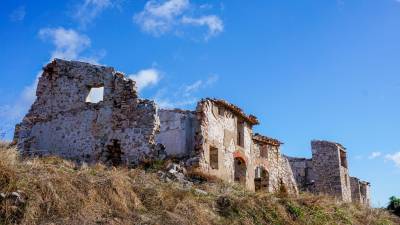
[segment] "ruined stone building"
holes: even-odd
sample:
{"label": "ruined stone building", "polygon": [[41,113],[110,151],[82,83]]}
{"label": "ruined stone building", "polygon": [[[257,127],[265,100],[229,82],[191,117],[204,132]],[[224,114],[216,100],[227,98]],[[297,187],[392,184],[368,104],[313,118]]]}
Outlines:
{"label": "ruined stone building", "polygon": [[165,145],[167,154],[171,156],[190,158],[191,163],[206,173],[223,179],[229,182],[235,182],[242,183],[250,190],[274,192],[283,187],[290,193],[298,193],[297,186],[292,173],[290,165],[286,157],[282,156],[280,150],[280,146],[282,143],[277,140],[273,139],[253,133],[253,126],[259,124],[257,118],[251,115],[247,115],[239,108],[223,100],[211,99],[204,99],[198,103],[196,111],[168,110],[160,110],[159,114],[161,125],[160,133],[157,138],[157,141]]}
{"label": "ruined stone building", "polygon": [[[72,62],[56,59],[45,67],[42,75],[39,80],[37,90],[37,98],[30,110],[21,123],[16,126],[15,141],[23,155],[57,155],[65,158],[90,162],[97,161],[103,161],[113,164],[134,164],[151,153],[155,146],[155,136],[159,126],[156,104],[152,101],[139,99],[137,93],[134,81],[125,78],[122,74],[117,72],[112,68],[92,65],[80,62]],[[93,104],[87,98],[91,92],[99,88],[103,89],[102,101]]]}
{"label": "ruined stone building", "polygon": [[[201,100],[194,111],[158,109],[157,105],[152,101],[139,98],[134,81],[126,78],[123,74],[110,67],[98,66],[80,62],[55,59],[45,67],[38,84],[36,100],[22,122],[16,126],[14,141],[23,156],[37,156],[54,155],[78,161],[93,162],[101,162],[111,165],[123,165],[132,166],[159,156],[161,151],[168,156],[184,160],[187,166],[229,182],[243,184],[248,190],[272,192],[283,190],[293,194],[298,194],[299,190],[333,195],[344,201],[354,201],[364,204],[369,204],[369,184],[349,176],[347,164],[346,149],[339,144],[323,141],[312,141],[313,159],[305,159],[286,157],[280,151],[281,141],[254,133],[253,127],[260,123],[255,116],[248,115],[238,107],[223,100],[209,98]],[[102,90],[99,101],[92,101],[91,97],[94,92]]]}
{"label": "ruined stone building", "polygon": [[312,158],[310,159],[288,157],[298,186],[301,191],[306,191],[314,193],[327,194],[337,197],[337,198],[347,202],[355,202],[366,205],[370,204],[369,188],[371,184],[354,177],[350,177],[349,173],[346,148],[341,145],[342,144],[325,141],[312,141],[311,145],[312,149]]}

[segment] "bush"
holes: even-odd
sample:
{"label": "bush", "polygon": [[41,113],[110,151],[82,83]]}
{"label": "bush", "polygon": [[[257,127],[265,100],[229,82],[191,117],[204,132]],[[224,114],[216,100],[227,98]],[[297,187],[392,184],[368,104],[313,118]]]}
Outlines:
{"label": "bush", "polygon": [[387,208],[387,209],[391,211],[396,215],[400,217],[400,198],[395,198],[397,197],[393,196],[390,198],[390,202]]}

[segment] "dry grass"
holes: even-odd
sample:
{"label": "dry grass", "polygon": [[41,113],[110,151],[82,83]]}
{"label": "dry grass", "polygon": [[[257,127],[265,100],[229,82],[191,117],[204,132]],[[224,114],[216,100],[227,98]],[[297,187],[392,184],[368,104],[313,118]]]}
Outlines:
{"label": "dry grass", "polygon": [[281,198],[268,194],[259,194],[247,192],[238,186],[233,186],[219,181],[199,184],[194,187],[207,191],[208,195],[200,195],[193,189],[184,189],[178,184],[161,182],[154,171],[146,171],[142,169],[135,169],[131,170],[124,168],[110,169],[100,165],[78,167],[69,161],[53,158],[34,159],[21,161],[18,157],[16,150],[8,148],[6,144],[0,144],[0,192],[7,193],[19,190],[25,193],[28,198],[26,205],[18,210],[23,213],[18,213],[3,201],[0,205],[0,224],[138,224],[249,224],[363,224],[400,224],[400,220],[383,210],[369,209],[354,205],[339,203],[327,197],[308,195],[303,195],[297,198]]}

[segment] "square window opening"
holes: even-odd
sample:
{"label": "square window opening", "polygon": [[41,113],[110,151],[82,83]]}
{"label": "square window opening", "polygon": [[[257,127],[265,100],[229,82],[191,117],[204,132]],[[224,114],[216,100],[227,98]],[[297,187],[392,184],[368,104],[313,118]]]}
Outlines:
{"label": "square window opening", "polygon": [[86,102],[89,103],[98,103],[102,101],[103,101],[104,93],[104,87],[91,87],[88,96],[86,98]]}

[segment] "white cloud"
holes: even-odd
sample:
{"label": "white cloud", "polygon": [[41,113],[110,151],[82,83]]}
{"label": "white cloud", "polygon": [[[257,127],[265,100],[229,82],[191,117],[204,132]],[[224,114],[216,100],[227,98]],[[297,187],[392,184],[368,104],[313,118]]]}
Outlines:
{"label": "white cloud", "polygon": [[199,18],[183,17],[182,19],[182,23],[185,24],[189,24],[197,26],[207,26],[208,28],[208,33],[205,37],[206,39],[210,39],[209,38],[217,35],[223,31],[224,27],[222,20],[218,17],[214,15],[211,15],[207,16],[203,16]]}
{"label": "white cloud", "polygon": [[10,20],[14,22],[18,22],[24,20],[24,19],[26,15],[26,11],[24,6],[21,6],[17,8],[10,14]]}
{"label": "white cloud", "polygon": [[370,156],[367,158],[372,159],[374,159],[379,157],[383,154],[380,152],[372,152]]}
{"label": "white cloud", "polygon": [[116,3],[110,0],[82,0],[79,5],[76,6],[73,16],[80,24],[83,27],[85,27],[90,23],[100,14],[105,10],[108,8],[115,7]]}
{"label": "white cloud", "polygon": [[[157,36],[172,32],[176,34],[180,34],[185,33],[182,31],[183,25],[200,27],[205,26],[209,30],[205,36],[206,40],[222,32],[224,27],[221,19],[215,15],[210,15],[195,17],[188,15],[194,11],[197,8],[191,4],[189,0],[150,0],[145,5],[144,10],[134,15],[133,19],[135,23],[137,23],[144,32]],[[204,9],[203,5],[199,5],[198,9]]]}
{"label": "white cloud", "polygon": [[85,35],[81,34],[76,31],[72,29],[66,29],[62,27],[57,28],[44,28],[39,31],[39,36],[44,40],[49,40],[55,45],[55,50],[52,52],[51,59],[57,58],[69,60],[73,60],[78,59],[80,54],[91,45],[90,39]]}
{"label": "white cloud", "polygon": [[158,105],[162,108],[172,109],[173,108],[184,108],[188,106],[191,106],[196,103],[199,99],[196,95],[199,91],[210,87],[218,80],[218,76],[213,75],[204,80],[199,80],[194,82],[190,84],[184,85],[174,91],[169,88],[164,88],[158,91],[154,99]]}
{"label": "white cloud", "polygon": [[151,0],[146,3],[143,11],[139,13],[134,16],[134,20],[141,28],[145,32],[158,36],[170,31],[178,22],[177,17],[183,14],[185,10],[189,7],[189,0],[169,0],[162,2],[154,0]]}
{"label": "white cloud", "polygon": [[400,167],[400,152],[396,152],[398,153],[391,154],[387,154],[385,157],[386,161],[387,160],[393,161],[396,165],[396,166]]}
{"label": "white cloud", "polygon": [[146,69],[140,71],[136,74],[129,75],[128,77],[133,80],[136,81],[136,86],[137,86],[139,91],[140,91],[147,87],[152,86],[157,84],[161,78],[160,72],[158,70],[154,69]]}

